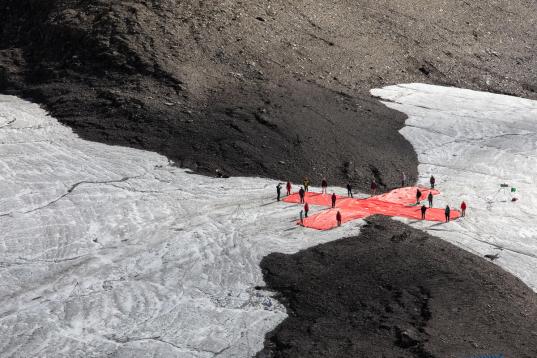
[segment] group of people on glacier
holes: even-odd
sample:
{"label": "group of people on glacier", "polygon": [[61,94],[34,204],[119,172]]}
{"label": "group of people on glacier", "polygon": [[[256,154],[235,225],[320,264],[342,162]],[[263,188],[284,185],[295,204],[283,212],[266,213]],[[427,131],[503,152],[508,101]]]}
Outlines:
{"label": "group of people on glacier", "polygon": [[[310,182],[307,177],[303,179],[303,185],[298,192],[300,200],[300,204],[304,204],[303,208],[300,212],[300,223],[303,224],[304,219],[308,217],[309,205],[305,200],[305,195],[309,190]],[[427,197],[428,203],[428,207],[424,204],[420,207],[422,220],[425,220],[427,210],[433,207],[433,195],[430,191]],[[372,196],[376,195],[378,189],[378,185],[375,179],[372,179],[370,187]],[[323,178],[321,182],[321,194],[327,194],[328,182],[326,178]],[[445,215],[445,222],[449,222],[451,218],[451,208],[447,204],[444,211]],[[347,196],[353,199],[353,188],[350,182],[346,184],[347,192]],[[277,201],[281,200],[282,183],[278,183],[276,187],[277,197]],[[420,205],[420,200],[423,194],[419,188],[416,190],[416,205]],[[465,216],[467,205],[463,200],[460,206],[461,213],[461,217]],[[287,196],[291,195],[292,184],[289,179],[286,184],[286,192]],[[335,209],[337,197],[333,191],[331,197],[331,207]],[[436,180],[432,174],[429,180],[431,190],[435,188]],[[406,174],[402,171],[401,180],[401,187],[405,186],[407,181]],[[339,210],[336,214],[337,225],[341,227],[342,216]]]}
{"label": "group of people on glacier", "polygon": [[[451,218],[451,208],[447,204],[444,210],[445,218],[445,222],[449,222]],[[428,210],[427,206],[424,204],[420,207],[421,213],[421,217],[424,221],[426,216],[426,211]],[[463,200],[460,206],[461,212],[461,217],[464,217],[467,206],[466,202]],[[433,208],[433,195],[430,191],[427,197],[429,208]],[[419,205],[422,193],[418,187],[416,194],[416,205]],[[431,189],[435,188],[436,179],[432,174],[429,180]]]}

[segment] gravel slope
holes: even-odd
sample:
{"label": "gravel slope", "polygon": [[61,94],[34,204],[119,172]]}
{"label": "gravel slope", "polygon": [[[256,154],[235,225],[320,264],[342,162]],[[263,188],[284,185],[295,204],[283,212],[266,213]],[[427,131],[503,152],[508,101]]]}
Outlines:
{"label": "gravel slope", "polygon": [[276,253],[267,256],[261,264],[268,287],[281,293],[279,299],[287,307],[289,316],[275,331],[268,335],[265,349],[257,357],[411,357],[430,358],[467,357],[502,353],[506,357],[534,358],[537,354],[535,339],[537,332],[537,296],[523,283],[495,265],[421,231],[384,217],[374,217],[363,227],[359,236],[317,246],[292,255]]}
{"label": "gravel slope", "polygon": [[398,170],[404,169],[414,178],[416,159],[410,146],[397,132],[405,118],[370,99],[369,89],[387,84],[420,81],[535,97],[535,59],[532,55],[536,9],[531,1],[482,1],[478,3],[463,1],[301,1],[221,2],[217,4],[194,1],[97,1],[57,0],[44,2],[32,0],[5,0],[0,7],[5,20],[0,25],[0,91],[29,96],[43,104],[57,117],[87,139],[154,150],[175,160],[181,165],[212,174],[217,167],[229,174],[260,175],[298,181],[306,174],[316,181],[326,174],[332,183],[344,184],[348,179],[364,190],[374,175],[390,186],[399,181]]}

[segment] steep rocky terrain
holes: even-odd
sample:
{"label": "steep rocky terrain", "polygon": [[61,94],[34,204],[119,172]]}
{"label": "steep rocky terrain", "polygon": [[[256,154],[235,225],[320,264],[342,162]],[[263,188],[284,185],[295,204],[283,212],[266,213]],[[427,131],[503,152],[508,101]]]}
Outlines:
{"label": "steep rocky terrain", "polygon": [[373,175],[389,187],[400,180],[398,170],[405,170],[411,178],[416,176],[416,160],[411,148],[397,132],[405,118],[372,100],[367,90],[384,84],[415,81],[438,83],[536,97],[535,60],[531,55],[536,38],[534,30],[537,10],[531,1],[331,1],[298,1],[221,2],[157,0],[130,1],[30,0],[4,0],[0,6],[3,20],[0,26],[0,92],[24,95],[44,104],[53,114],[88,139],[155,150],[172,158],[180,165],[211,174],[218,168],[231,175],[260,175],[298,181],[306,174],[316,181],[326,174],[332,183],[344,184],[348,179],[364,190]]}

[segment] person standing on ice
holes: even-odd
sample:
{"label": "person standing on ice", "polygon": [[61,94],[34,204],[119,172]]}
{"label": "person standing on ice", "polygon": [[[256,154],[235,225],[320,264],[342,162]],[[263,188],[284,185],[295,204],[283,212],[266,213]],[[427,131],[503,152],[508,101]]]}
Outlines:
{"label": "person standing on ice", "polygon": [[338,227],[341,226],[342,217],[340,211],[337,211],[336,216],[337,225]]}
{"label": "person standing on ice", "polygon": [[305,219],[306,218],[308,217],[309,208],[309,204],[306,202],[304,206]]}
{"label": "person standing on ice", "polygon": [[446,205],[445,212],[445,218],[446,222],[449,222],[450,220],[450,214],[451,210],[449,206],[450,205]]}
{"label": "person standing on ice", "polygon": [[424,205],[422,205],[421,208],[421,219],[424,220],[425,220],[426,210],[427,212],[427,207]]}
{"label": "person standing on ice", "polygon": [[304,223],[304,217],[303,210],[301,210],[300,213],[300,225],[302,225],[303,227]]}
{"label": "person standing on ice", "polygon": [[351,183],[347,183],[347,185],[348,197],[349,197],[353,198],[352,187]]}
{"label": "person standing on ice", "polygon": [[288,179],[286,186],[287,192],[287,196],[291,195],[291,191],[292,185],[291,187],[291,183]]}
{"label": "person standing on ice", "polygon": [[299,191],[300,203],[303,204],[304,202],[305,192],[303,188],[301,187]]}
{"label": "person standing on ice", "polygon": [[328,184],[327,183],[327,179],[325,178],[323,178],[321,184],[322,192],[323,194],[327,194],[327,188]]}
{"label": "person standing on ice", "polygon": [[336,200],[337,198],[335,193],[332,193],[331,200],[332,204],[332,208],[335,208]]}
{"label": "person standing on ice", "polygon": [[432,192],[429,192],[428,196],[428,200],[429,206],[431,209],[433,205],[433,196]]}
{"label": "person standing on ice", "polygon": [[281,183],[278,183],[276,187],[277,195],[277,201],[280,201],[281,191],[281,187],[282,189]]}
{"label": "person standing on ice", "polygon": [[401,174],[401,187],[405,187],[406,181],[406,175],[404,171],[402,171]]}
{"label": "person standing on ice", "polygon": [[371,187],[371,191],[372,195],[375,195],[377,190],[378,186],[375,179],[372,179],[370,189]]}
{"label": "person standing on ice", "polygon": [[308,192],[309,190],[309,180],[306,176],[303,180],[303,184],[305,192]]}
{"label": "person standing on ice", "polygon": [[431,175],[430,180],[430,185],[431,189],[434,189],[435,183],[435,179],[433,175]]}
{"label": "person standing on ice", "polygon": [[422,196],[422,191],[421,193],[420,189],[417,189],[416,194],[416,204],[419,204],[421,196]]}
{"label": "person standing on ice", "polygon": [[464,200],[461,204],[461,216],[463,217],[465,216],[465,212],[467,207],[467,205]]}

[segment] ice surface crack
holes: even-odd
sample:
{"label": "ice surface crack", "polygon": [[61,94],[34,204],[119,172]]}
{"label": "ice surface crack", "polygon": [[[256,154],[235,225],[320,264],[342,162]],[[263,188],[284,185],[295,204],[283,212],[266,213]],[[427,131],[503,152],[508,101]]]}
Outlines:
{"label": "ice surface crack", "polygon": [[[29,214],[34,212],[48,207],[52,205],[61,200],[72,193],[76,188],[82,185],[89,184],[108,184],[125,182],[129,180],[138,178],[141,176],[135,176],[131,177],[124,177],[120,179],[115,180],[97,181],[81,181],[74,184],[68,189],[66,193],[63,194],[51,201],[46,204],[40,206],[26,211],[20,212],[20,214]],[[13,216],[13,211],[8,213],[0,214],[0,217],[9,216]]]}
{"label": "ice surface crack", "polygon": [[1,126],[0,127],[1,128],[7,127],[8,126],[17,121],[15,120],[17,119],[13,119],[9,121],[8,122]]}
{"label": "ice surface crack", "polygon": [[212,354],[214,358],[215,357],[221,354],[225,351],[231,347],[227,346],[219,351],[206,350],[198,348],[194,348],[187,345],[183,346],[178,345],[163,339],[159,336],[147,337],[118,337],[114,335],[109,335],[104,337],[106,339],[121,344],[126,344],[131,342],[142,341],[154,341],[162,343],[170,346],[182,351],[187,351]]}

